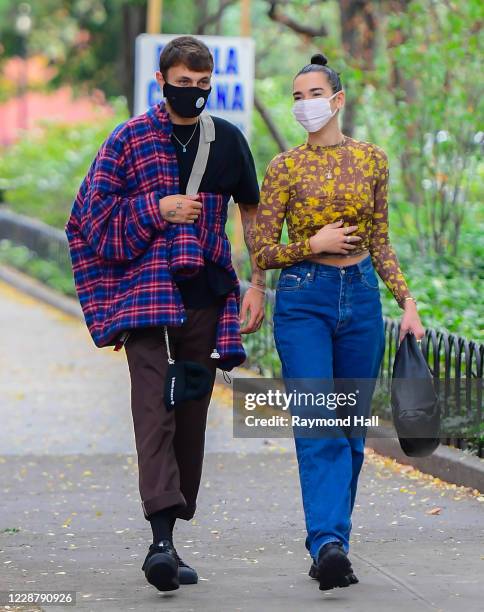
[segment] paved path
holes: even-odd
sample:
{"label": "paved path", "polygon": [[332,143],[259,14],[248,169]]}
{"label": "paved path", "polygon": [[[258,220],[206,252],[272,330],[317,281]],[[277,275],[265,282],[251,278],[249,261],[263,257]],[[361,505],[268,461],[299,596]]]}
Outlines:
{"label": "paved path", "polygon": [[188,523],[180,520],[174,539],[180,554],[199,569],[200,584],[185,587],[171,594],[162,594],[146,583],[140,567],[152,534],[142,515],[137,485],[137,467],[129,401],[129,374],[124,352],[95,348],[83,324],[0,283],[0,589],[77,590],[77,606],[52,609],[103,611],[154,610],[189,612],[354,610],[476,612],[482,609],[484,556],[483,535],[484,497],[472,491],[447,484],[368,451],[361,477],[354,517],[350,557],[361,584],[322,593],[308,576],[309,558],[304,547],[304,526],[293,446],[291,440],[232,439],[230,389],[217,385],[211,406],[204,477],[196,519]]}

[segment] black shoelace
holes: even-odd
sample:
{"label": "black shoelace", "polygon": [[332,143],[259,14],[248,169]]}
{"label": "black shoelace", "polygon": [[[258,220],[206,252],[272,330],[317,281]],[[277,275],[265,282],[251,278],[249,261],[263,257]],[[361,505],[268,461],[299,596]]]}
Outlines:
{"label": "black shoelace", "polygon": [[177,549],[174,549],[174,553],[178,564],[179,566],[188,567],[189,567],[181,558],[178,554],[176,550]]}

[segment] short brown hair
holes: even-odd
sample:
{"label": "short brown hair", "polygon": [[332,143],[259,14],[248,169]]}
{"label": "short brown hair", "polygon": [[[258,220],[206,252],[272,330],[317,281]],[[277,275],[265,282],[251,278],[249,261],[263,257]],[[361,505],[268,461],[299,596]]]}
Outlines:
{"label": "short brown hair", "polygon": [[191,70],[199,72],[206,71],[213,71],[214,64],[212,56],[207,46],[201,41],[191,36],[181,36],[170,41],[163,49],[160,55],[159,63],[160,67],[160,72],[165,76],[169,68],[182,64],[186,66]]}

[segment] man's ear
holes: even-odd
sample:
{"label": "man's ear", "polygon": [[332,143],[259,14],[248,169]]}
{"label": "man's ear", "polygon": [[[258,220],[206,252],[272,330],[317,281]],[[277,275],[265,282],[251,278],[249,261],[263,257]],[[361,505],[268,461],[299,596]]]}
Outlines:
{"label": "man's ear", "polygon": [[165,84],[165,80],[161,72],[160,71],[156,71],[155,73],[155,77],[161,89],[162,89],[164,84]]}

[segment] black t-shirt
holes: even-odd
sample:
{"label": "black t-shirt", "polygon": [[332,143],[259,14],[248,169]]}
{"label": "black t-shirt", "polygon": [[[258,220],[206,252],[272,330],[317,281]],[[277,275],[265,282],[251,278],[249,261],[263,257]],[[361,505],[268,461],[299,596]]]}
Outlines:
{"label": "black t-shirt", "polygon": [[[259,187],[253,158],[247,142],[239,128],[222,118],[212,117],[215,127],[215,139],[210,145],[210,151],[206,170],[201,182],[199,191],[231,195],[236,203],[251,204],[259,204]],[[195,125],[173,125],[173,134],[183,143],[189,142],[184,153],[179,142],[172,135],[172,141],[176,149],[179,173],[180,193],[185,193],[188,181],[198,148],[200,126],[198,122],[194,133]]]}
{"label": "black t-shirt", "polygon": [[[222,118],[212,117],[215,127],[215,140],[211,142],[207,166],[199,188],[199,192],[205,192],[230,195],[238,203],[258,205],[259,199],[259,187],[253,158],[247,142],[239,128]],[[214,263],[207,261],[199,274],[194,278],[177,282],[185,308],[202,308],[220,299],[231,289],[233,282],[227,271]],[[200,126],[175,124],[173,130],[172,141],[175,147],[178,164],[180,193],[184,194],[198,149]],[[185,145],[186,152],[183,152],[183,147],[178,140]]]}

